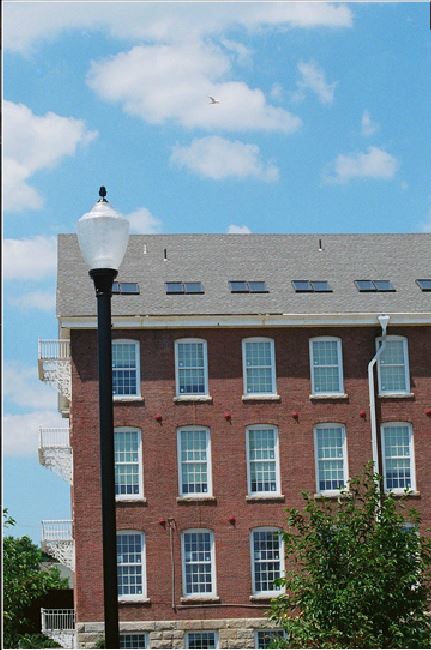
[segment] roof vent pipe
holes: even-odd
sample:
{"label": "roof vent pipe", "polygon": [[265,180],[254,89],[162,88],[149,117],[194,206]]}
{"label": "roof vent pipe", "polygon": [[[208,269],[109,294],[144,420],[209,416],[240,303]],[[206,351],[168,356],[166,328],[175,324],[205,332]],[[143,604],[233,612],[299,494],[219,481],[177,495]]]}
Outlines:
{"label": "roof vent pipe", "polygon": [[370,361],[368,365],[369,400],[371,432],[372,450],[374,469],[375,472],[379,473],[379,461],[377,439],[376,410],[375,409],[375,392],[374,371],[374,367],[377,361],[383,352],[386,346],[387,329],[390,318],[390,316],[385,314],[380,314],[377,318],[381,327],[381,343],[375,355]]}

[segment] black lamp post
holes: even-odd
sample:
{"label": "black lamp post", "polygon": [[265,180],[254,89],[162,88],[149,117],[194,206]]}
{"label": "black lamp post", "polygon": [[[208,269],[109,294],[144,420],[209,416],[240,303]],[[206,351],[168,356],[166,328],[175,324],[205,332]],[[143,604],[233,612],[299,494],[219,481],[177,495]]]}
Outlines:
{"label": "black lamp post", "polygon": [[127,248],[129,224],[127,220],[114,211],[105,198],[107,192],[102,186],[99,190],[100,199],[93,208],[79,220],[77,230],[79,245],[83,256],[89,267],[89,273],[94,283],[97,299],[97,318],[99,395],[100,467],[102,499],[103,555],[104,612],[105,648],[119,648],[117,576],[115,480],[114,436],[112,394],[112,350],[111,327],[111,305],[112,285]]}

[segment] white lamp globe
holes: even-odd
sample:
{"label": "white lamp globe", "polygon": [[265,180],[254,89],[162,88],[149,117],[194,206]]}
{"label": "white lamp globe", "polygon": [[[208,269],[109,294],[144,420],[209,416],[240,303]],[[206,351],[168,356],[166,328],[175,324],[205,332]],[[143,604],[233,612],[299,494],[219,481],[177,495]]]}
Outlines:
{"label": "white lamp globe", "polygon": [[77,225],[77,235],[81,253],[90,270],[97,269],[112,269],[117,270],[121,264],[127,248],[129,232],[129,221],[112,209],[106,200],[101,200],[95,204],[91,210],[80,218]]}

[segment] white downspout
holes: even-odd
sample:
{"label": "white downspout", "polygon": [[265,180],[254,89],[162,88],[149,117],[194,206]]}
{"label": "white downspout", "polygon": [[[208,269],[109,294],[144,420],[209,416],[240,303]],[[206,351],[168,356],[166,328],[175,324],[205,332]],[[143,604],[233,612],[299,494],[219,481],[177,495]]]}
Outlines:
{"label": "white downspout", "polygon": [[382,332],[381,336],[382,340],[381,344],[376,353],[369,363],[368,368],[369,400],[371,430],[372,452],[374,467],[374,472],[379,473],[379,463],[377,439],[376,414],[375,407],[374,367],[385,348],[386,344],[387,328],[391,316],[384,314],[379,314],[378,319],[381,326]]}

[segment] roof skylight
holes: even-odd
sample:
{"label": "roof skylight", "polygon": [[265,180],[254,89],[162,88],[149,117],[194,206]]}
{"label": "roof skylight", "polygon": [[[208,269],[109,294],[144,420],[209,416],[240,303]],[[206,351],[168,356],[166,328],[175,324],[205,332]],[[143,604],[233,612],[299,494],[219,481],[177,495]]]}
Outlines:
{"label": "roof skylight", "polygon": [[112,285],[112,295],[140,295],[140,289],[139,284],[135,283],[127,282],[114,282]]}
{"label": "roof skylight", "polygon": [[355,284],[359,292],[385,292],[396,291],[392,284],[390,280],[354,280]]}
{"label": "roof skylight", "polygon": [[229,281],[229,285],[231,293],[265,293],[269,291],[266,286],[266,281]]}
{"label": "roof skylight", "polygon": [[204,289],[201,282],[185,282],[175,281],[173,282],[165,282],[165,290],[167,295],[176,295],[205,294]]}
{"label": "roof skylight", "polygon": [[292,284],[294,288],[297,293],[306,292],[332,292],[332,288],[330,286],[328,281],[324,280],[291,280]]}
{"label": "roof skylight", "polygon": [[431,291],[431,279],[417,279],[416,282],[416,284],[420,287],[422,291]]}

